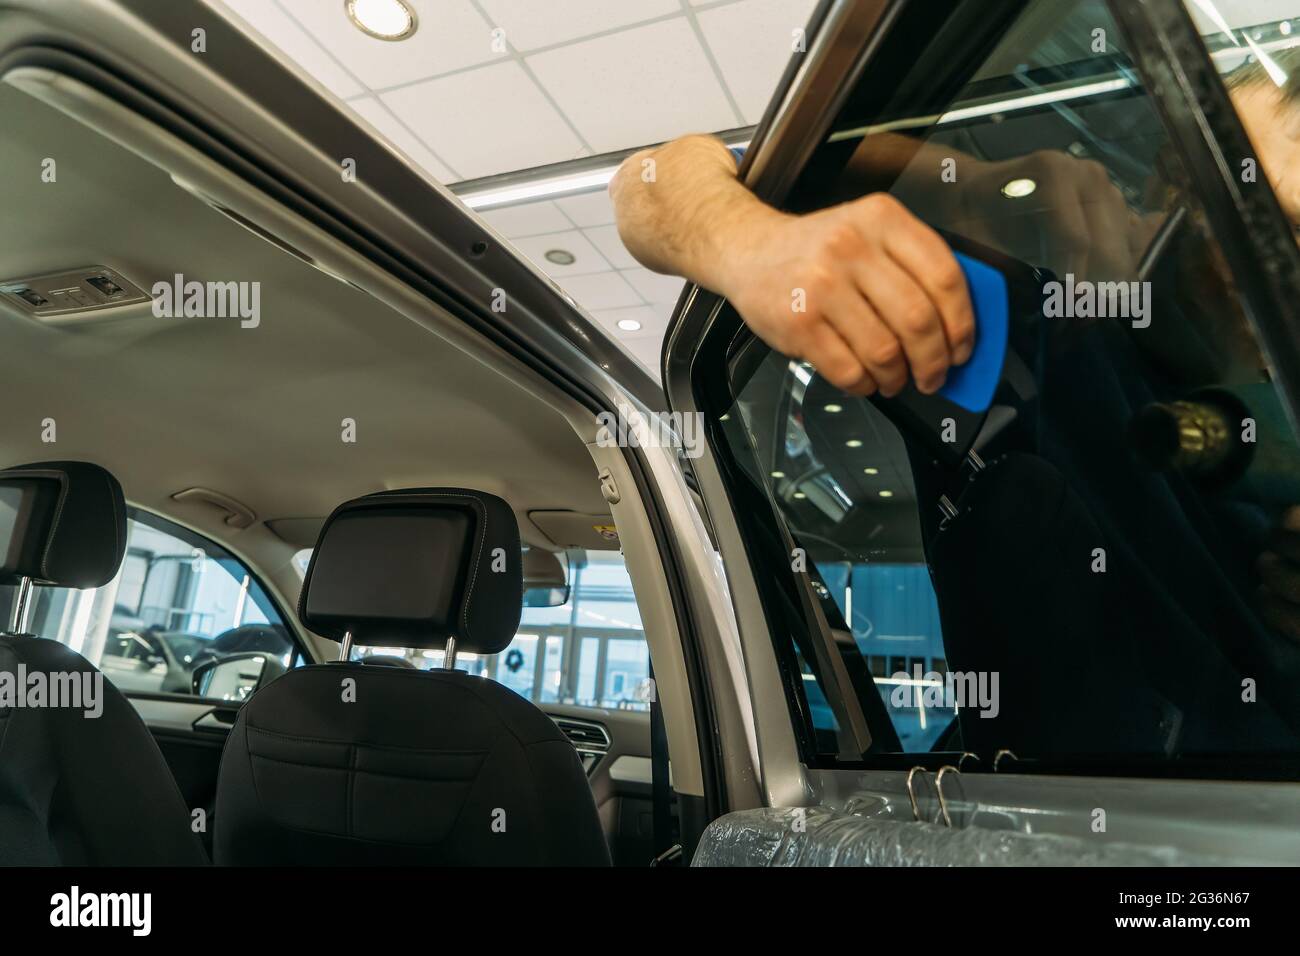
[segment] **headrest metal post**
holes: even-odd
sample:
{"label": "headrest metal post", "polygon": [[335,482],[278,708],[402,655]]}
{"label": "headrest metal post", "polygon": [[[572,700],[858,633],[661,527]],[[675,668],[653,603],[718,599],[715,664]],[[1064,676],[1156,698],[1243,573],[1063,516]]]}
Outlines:
{"label": "headrest metal post", "polygon": [[456,641],[453,635],[447,638],[444,650],[444,662],[443,667],[447,670],[453,670],[455,666],[456,656]]}
{"label": "headrest metal post", "polygon": [[31,607],[31,600],[33,589],[32,578],[24,576],[20,579],[16,593],[9,629],[12,634],[23,634],[27,632]]}
{"label": "headrest metal post", "polygon": [[350,660],[353,643],[353,635],[351,630],[346,630],[342,641],[339,661],[345,663]]}

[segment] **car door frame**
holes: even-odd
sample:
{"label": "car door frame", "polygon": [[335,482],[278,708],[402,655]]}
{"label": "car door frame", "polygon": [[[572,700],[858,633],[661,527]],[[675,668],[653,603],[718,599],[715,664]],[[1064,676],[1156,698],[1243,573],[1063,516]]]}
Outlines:
{"label": "car door frame", "polygon": [[[588,319],[558,287],[443,187],[346,113],[313,79],[198,0],[110,0],[89,6],[70,0],[16,0],[0,14],[0,75],[23,66],[78,79],[140,119],[137,135],[156,128],[181,148],[194,151],[270,203],[304,235],[329,238],[354,262],[366,290],[387,302],[418,303],[425,321],[468,352],[544,385],[622,496],[610,506],[621,529],[638,602],[654,607],[659,626],[649,638],[656,664],[688,849],[705,824],[727,807],[760,803],[748,686],[738,671],[735,629],[723,571],[683,475],[676,447],[604,447],[596,441],[599,416],[631,407],[652,420],[664,414],[662,390],[644,369]],[[348,156],[366,173],[353,183],[344,182],[335,158]],[[492,310],[494,289],[510,289],[509,315]],[[204,30],[204,50],[193,48],[198,29]]]}
{"label": "car door frame", "polygon": [[[939,796],[934,784],[915,786],[909,767],[937,770],[952,755],[908,754],[879,760],[869,769],[818,769],[811,767],[792,728],[801,717],[793,694],[787,699],[771,621],[761,604],[771,581],[754,571],[761,561],[736,515],[739,508],[771,504],[735,501],[720,424],[705,413],[725,389],[720,371],[736,334],[746,334],[722,298],[699,287],[687,287],[679,303],[665,344],[664,384],[673,412],[704,415],[704,450],[692,468],[728,569],[756,711],[765,797],[770,807],[843,806],[852,797],[870,793],[879,800],[880,813],[899,819],[939,819]],[[1133,4],[1105,0],[1130,37],[1140,35],[1134,54],[1167,128],[1187,156],[1214,230],[1234,249],[1229,264],[1235,277],[1250,277],[1242,295],[1284,391],[1294,426],[1300,382],[1300,253],[1272,190],[1242,190],[1226,154],[1252,155],[1246,134],[1181,0],[1147,0]],[[1002,772],[964,773],[948,792],[950,806],[963,823],[1028,831],[1032,826],[1025,813],[1005,808],[1034,808],[1032,828],[1039,832],[1078,833],[1080,822],[1099,805],[1108,807],[1113,831],[1161,839],[1206,859],[1234,841],[1239,858],[1278,862],[1300,858],[1295,783],[1177,779],[1172,776],[1137,780],[1072,771],[1052,777]],[[779,207],[864,71],[886,45],[888,32],[910,0],[832,0],[817,9],[822,26],[804,55],[797,55],[745,155],[738,174],[757,196]],[[817,614],[824,649],[831,652],[837,637]],[[775,509],[770,509],[788,544],[794,541]],[[804,601],[813,605],[807,575],[801,575]],[[1253,815],[1248,825],[1233,826],[1247,808]]]}

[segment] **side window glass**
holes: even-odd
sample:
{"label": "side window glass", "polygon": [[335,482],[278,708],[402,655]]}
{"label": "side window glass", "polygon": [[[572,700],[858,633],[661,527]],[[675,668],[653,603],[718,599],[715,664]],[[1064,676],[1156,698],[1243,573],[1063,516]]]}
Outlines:
{"label": "side window glass", "polygon": [[246,567],[220,546],[156,516],[130,508],[126,556],[116,579],[99,589],[36,588],[29,626],[33,634],[68,645],[92,662],[124,693],[155,694],[192,694],[194,670],[205,663],[244,653],[264,654],[286,669],[294,656],[294,644],[277,609]]}
{"label": "side window glass", "polygon": [[[741,337],[730,352],[730,405],[715,407],[739,497],[765,496],[797,553],[780,554],[767,511],[739,515],[772,552],[764,566],[798,573],[835,639],[825,643],[820,619],[803,606],[786,655],[798,715],[815,757],[832,762],[886,753],[970,750],[987,763],[1001,749],[1044,767],[1203,766],[1210,775],[1292,775],[1300,741],[1300,703],[1292,678],[1300,669],[1300,449],[1283,394],[1177,144],[1170,137],[1106,5],[1092,0],[1051,0],[983,26],[1002,35],[982,48],[965,84],[939,88],[928,80],[988,8],[960,3],[892,87],[867,74],[794,189],[791,208],[809,210],[879,191],[890,193],[963,252],[1003,273],[1010,302],[1006,357],[991,406],[969,413],[951,402],[904,393],[910,405],[846,397],[809,368]],[[1227,4],[1243,29],[1207,42],[1266,167],[1285,170],[1300,153],[1299,69],[1291,21],[1260,22],[1259,4]],[[843,688],[851,685],[871,733],[870,752],[861,754],[841,723]],[[828,645],[844,668],[843,676],[824,673]]]}
{"label": "side window glass", "polygon": [[[649,654],[633,589],[622,555],[612,551],[571,551],[567,553],[569,592],[563,603],[555,604],[563,595],[548,596],[545,588],[527,592],[518,633],[506,650],[496,655],[456,654],[456,668],[497,681],[535,703],[633,710],[649,710]],[[442,667],[443,651],[357,645],[353,652],[357,658],[375,655],[401,658],[419,669]]]}

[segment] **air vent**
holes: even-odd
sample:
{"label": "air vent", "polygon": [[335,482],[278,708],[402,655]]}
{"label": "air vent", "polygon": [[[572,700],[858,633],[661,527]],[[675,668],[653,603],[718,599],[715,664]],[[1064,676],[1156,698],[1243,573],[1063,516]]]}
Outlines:
{"label": "air vent", "polygon": [[610,748],[611,740],[604,726],[597,723],[566,717],[552,717],[556,724],[574,745],[586,772],[590,774]]}
{"label": "air vent", "polygon": [[609,735],[603,726],[596,723],[566,718],[553,718],[560,728],[577,747],[596,748],[603,751],[608,749],[611,743]]}
{"label": "air vent", "polygon": [[151,297],[116,271],[101,265],[67,271],[0,281],[0,293],[6,302],[43,321],[66,317],[80,318],[82,314],[149,301]]}

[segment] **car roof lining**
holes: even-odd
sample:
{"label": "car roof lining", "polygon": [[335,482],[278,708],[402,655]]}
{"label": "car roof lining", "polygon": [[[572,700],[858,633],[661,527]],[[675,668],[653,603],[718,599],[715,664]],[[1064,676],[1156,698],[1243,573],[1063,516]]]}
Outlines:
{"label": "car roof lining", "polygon": [[[583,444],[595,430],[595,417],[577,402],[405,285],[169,134],[80,82],[43,69],[25,68],[10,72],[0,86],[0,104],[17,134],[0,146],[0,168],[12,170],[9,203],[1,240],[7,278],[94,264],[110,266],[145,289],[180,272],[188,279],[261,282],[261,318],[257,328],[241,328],[238,318],[157,318],[146,305],[116,309],[81,325],[46,326],[0,302],[0,372],[10,387],[9,421],[27,423],[0,436],[0,457],[13,462],[39,460],[55,453],[41,438],[44,420],[55,421],[58,455],[97,461],[119,475],[133,503],[213,537],[263,570],[287,567],[295,548],[268,529],[264,521],[327,514],[344,499],[386,488],[436,484],[469,486],[499,494],[515,507],[526,544],[555,547],[526,517],[535,508],[606,512],[592,460]],[[173,501],[171,495],[188,487],[211,488],[247,504],[258,518],[247,530],[229,528],[219,508]],[[316,268],[258,237],[212,206],[229,208],[316,261]],[[57,181],[43,184],[39,175],[44,158],[56,159]],[[344,418],[357,421],[356,443],[341,440]]]}

